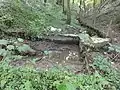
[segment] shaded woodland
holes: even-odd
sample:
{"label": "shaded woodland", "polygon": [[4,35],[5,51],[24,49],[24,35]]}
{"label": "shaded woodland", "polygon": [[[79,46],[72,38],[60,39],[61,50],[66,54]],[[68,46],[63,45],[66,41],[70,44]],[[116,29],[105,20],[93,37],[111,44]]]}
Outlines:
{"label": "shaded woodland", "polygon": [[0,0],[0,90],[120,90],[120,0]]}

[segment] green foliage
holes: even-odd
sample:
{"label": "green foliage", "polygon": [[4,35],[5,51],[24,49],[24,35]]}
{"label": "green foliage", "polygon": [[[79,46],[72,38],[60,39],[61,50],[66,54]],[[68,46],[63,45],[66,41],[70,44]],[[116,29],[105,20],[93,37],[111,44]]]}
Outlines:
{"label": "green foliage", "polygon": [[[94,68],[96,68],[96,72],[94,74],[90,75],[80,74],[82,75],[76,75],[66,72],[57,70],[45,72],[46,71],[39,71],[33,70],[26,68],[18,68],[10,67],[9,65],[9,61],[14,60],[21,60],[22,56],[17,53],[17,52],[21,53],[31,51],[35,52],[34,51],[29,45],[25,44],[24,45],[24,40],[20,38],[18,38],[18,39],[14,41],[4,40],[0,40],[0,56],[4,57],[2,61],[0,63],[0,86],[1,90],[77,90],[113,90],[120,89],[120,73],[115,70],[111,67],[111,63],[104,56],[99,54],[95,55],[93,65]],[[16,28],[22,28],[27,32],[33,35],[36,34],[44,34],[48,33],[49,30],[45,29],[49,26],[59,27],[63,27],[64,22],[62,21],[63,17],[65,17],[62,13],[62,11],[61,6],[58,6],[49,2],[50,3],[44,4],[40,1],[42,0],[5,0],[4,5],[0,6],[0,29],[7,30],[5,29],[13,27]],[[81,34],[79,37],[83,39],[86,43],[90,43],[91,45],[91,40],[87,34],[85,35]],[[91,2],[87,0],[86,3],[87,1],[89,2],[84,4],[89,4],[90,2],[90,7],[92,7],[93,2]],[[35,63],[40,58],[36,58],[31,62]],[[119,52],[120,47],[115,47],[118,51]],[[44,52],[46,55],[50,52],[46,51]],[[98,71],[102,71],[106,73],[102,74]],[[55,0],[51,0],[52,3]],[[100,2],[96,2],[97,5]],[[16,54],[18,55],[13,55]]]}
{"label": "green foliage", "polygon": [[[22,58],[23,57],[18,54],[19,55],[14,55],[17,49],[19,53],[20,52],[24,52],[29,50],[30,51],[32,50],[29,45],[25,44],[24,45],[24,40],[20,38],[19,38],[15,40],[12,40],[0,40],[1,44],[1,45],[5,45],[5,47],[1,48],[0,53],[0,55],[4,56],[4,60],[0,63],[0,82],[1,82],[0,86],[2,90],[6,90],[7,89],[12,90],[10,89],[27,90],[77,90],[75,89],[82,90],[117,90],[115,89],[119,88],[120,81],[119,73],[112,68],[111,64],[108,60],[107,58],[100,54],[95,54],[93,60],[94,60],[93,65],[98,71],[100,70],[104,72],[106,73],[102,74],[96,71],[97,72],[91,75],[88,74],[88,75],[83,74],[79,75],[75,75],[70,73],[54,69],[55,70],[49,70],[48,72],[42,71],[38,71],[34,70],[31,68],[12,68],[14,67],[10,68],[9,63],[9,61],[18,59],[21,60]],[[32,60],[33,63],[38,60],[37,58]],[[4,43],[3,41],[4,41],[6,42]],[[47,51],[46,54],[48,53]]]}
{"label": "green foliage", "polygon": [[0,80],[2,84],[0,85],[2,90],[5,90],[9,88],[7,87],[12,88],[8,90],[14,89],[23,90],[56,90],[54,86],[53,85],[54,82],[57,81],[61,81],[61,83],[63,79],[64,80],[66,73],[60,73],[59,71],[55,72],[56,71],[52,72],[39,72],[31,70],[23,69],[14,69],[16,68],[12,69],[14,68],[8,69],[9,68],[5,69],[2,69],[4,68],[0,67]]}
{"label": "green foliage", "polygon": [[6,40],[0,40],[0,45],[7,45],[8,43],[8,41]]}
{"label": "green foliage", "polygon": [[[110,72],[112,71],[110,61],[109,63],[105,57],[99,54],[94,56],[94,61],[93,65],[103,71],[106,72],[108,72],[103,75],[102,75],[97,72],[91,75],[87,74],[89,75],[82,74],[80,75],[76,75],[66,72],[64,72],[64,70],[53,69],[46,72],[47,71],[38,71],[31,68],[19,68],[9,67],[11,66],[7,63],[11,60],[22,59],[22,56],[18,55],[13,55],[12,53],[19,47],[23,49],[19,49],[21,50],[25,50],[32,49],[27,45],[26,47],[26,44],[23,43],[24,40],[20,38],[16,39],[18,40],[9,41],[7,40],[8,43],[7,43],[6,47],[3,47],[6,49],[1,49],[0,51],[2,52],[1,55],[5,52],[7,52],[5,55],[4,62],[2,59],[2,62],[0,64],[0,82],[1,82],[0,86],[2,90],[9,90],[13,89],[22,90],[77,90],[75,89],[82,90],[115,90],[117,88],[119,88],[120,80],[116,75],[119,75],[119,73],[114,72]],[[33,60],[33,64],[37,59],[37,58]],[[23,47],[24,45],[25,45],[25,47]],[[22,47],[20,46],[22,45]],[[116,88],[114,89],[112,88]]]}
{"label": "green foliage", "polygon": [[[92,75],[86,75],[82,74],[84,75],[78,75],[76,78],[75,76],[70,78],[69,77],[69,81],[64,81],[63,83],[58,85],[57,88],[60,88],[57,90],[76,90],[78,87],[78,90],[109,90],[107,89],[111,90],[113,90],[111,89],[115,86],[109,86],[110,84],[110,82],[109,82],[103,77],[97,73],[96,73]],[[66,80],[68,80],[67,78]]]}
{"label": "green foliage", "polygon": [[25,44],[24,44],[20,46],[16,46],[18,47],[16,48],[20,53],[23,52],[34,51],[29,45]]}
{"label": "green foliage", "polygon": [[6,56],[7,55],[7,51],[4,49],[0,49],[0,56]]}
{"label": "green foliage", "polygon": [[120,45],[111,45],[109,48],[109,52],[111,52],[111,51],[120,53]]}
{"label": "green foliage", "polygon": [[12,45],[8,45],[7,48],[9,50],[14,50],[16,48]]}
{"label": "green foliage", "polygon": [[[111,62],[107,59],[109,58],[107,58],[101,54],[99,53],[97,54],[95,54],[94,57],[93,67],[96,68],[98,68],[96,69],[101,71],[99,72],[100,74],[101,75],[106,78],[106,79],[109,83],[110,81],[112,85],[116,87],[113,87],[117,89],[115,89],[111,89],[114,90],[118,89],[116,90],[119,90],[120,89],[120,85],[119,87],[120,83],[120,74],[119,70],[116,70],[116,69],[112,67]],[[104,74],[102,73],[100,72],[104,72]]]}
{"label": "green foliage", "polygon": [[97,73],[95,73],[92,75],[87,75],[79,76],[79,80],[78,78],[79,83],[78,83],[80,88],[83,90],[109,90],[107,89],[111,90],[113,89],[109,89],[113,87],[108,85],[110,85],[110,81],[109,83],[106,79],[96,72]]}
{"label": "green foliage", "polygon": [[[48,33],[44,30],[49,26],[58,26],[62,25],[63,22],[59,21],[63,18],[62,9],[58,7],[60,6],[53,5],[50,3],[49,3],[46,5],[45,5],[39,0],[40,1],[36,0],[34,2],[31,0],[28,1],[24,0],[6,0],[6,2],[5,2],[3,7],[2,5],[0,11],[3,13],[0,13],[1,14],[1,18],[0,21],[3,26],[6,25],[10,27],[11,26],[15,28],[15,27],[19,27],[24,29],[24,30],[30,34],[34,35],[35,34],[39,34],[43,33],[41,34]],[[8,23],[12,25],[10,25],[6,24],[6,20],[7,22]]]}
{"label": "green foliage", "polygon": [[104,77],[115,86],[117,90],[119,90],[120,88],[120,71],[119,70],[115,70],[113,69],[109,74],[105,74]]}
{"label": "green foliage", "polygon": [[9,14],[4,14],[6,15],[2,15],[0,18],[0,26],[3,27],[11,27],[13,23],[13,19],[11,15]]}
{"label": "green foliage", "polygon": [[111,62],[107,60],[109,59],[107,58],[101,54],[99,53],[98,53],[94,55],[93,60],[94,60],[93,65],[103,71],[108,73],[109,72],[111,71],[112,65],[111,67]]}
{"label": "green foliage", "polygon": [[19,38],[17,39],[18,41],[19,42],[23,43],[25,41],[23,39]]}
{"label": "green foliage", "polygon": [[0,50],[0,56],[3,56],[4,58],[3,62],[4,61],[7,60],[8,62],[11,58],[11,60],[14,59],[12,60],[18,59],[20,58],[15,55],[22,55],[27,54],[31,52],[35,52],[29,45],[25,44],[24,45],[24,40],[20,38],[16,39],[18,40],[3,40],[5,39],[0,40],[0,47],[1,45]]}
{"label": "green foliage", "polygon": [[[76,88],[79,88],[81,90],[107,90],[111,87],[108,85],[110,85],[108,81],[104,78],[98,74],[90,75],[80,75],[76,76],[67,72],[65,72],[57,70],[51,70],[47,72],[43,71],[40,72],[38,71],[28,69],[16,68],[11,67],[7,68],[8,67],[4,68],[3,66],[0,66],[0,82],[1,82],[0,86],[2,90],[6,90],[7,89],[12,90],[10,89],[25,90],[76,90]],[[110,90],[112,90],[113,89],[109,89]],[[108,88],[106,89],[104,88]]]}
{"label": "green foliage", "polygon": [[69,82],[65,82],[57,86],[57,90],[76,90],[76,87],[72,84]]}

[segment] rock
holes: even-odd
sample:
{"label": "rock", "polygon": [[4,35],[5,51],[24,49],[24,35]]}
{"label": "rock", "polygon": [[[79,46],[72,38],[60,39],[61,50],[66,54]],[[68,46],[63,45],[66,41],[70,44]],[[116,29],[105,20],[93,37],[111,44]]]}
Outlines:
{"label": "rock", "polygon": [[30,45],[24,44],[22,45],[17,47],[18,52],[22,55],[28,55],[32,56],[36,54],[36,51],[29,46]]}
{"label": "rock", "polygon": [[101,38],[95,37],[91,37],[92,41],[93,41],[94,47],[98,48],[102,47],[106,45],[110,42],[110,39],[108,38]]}

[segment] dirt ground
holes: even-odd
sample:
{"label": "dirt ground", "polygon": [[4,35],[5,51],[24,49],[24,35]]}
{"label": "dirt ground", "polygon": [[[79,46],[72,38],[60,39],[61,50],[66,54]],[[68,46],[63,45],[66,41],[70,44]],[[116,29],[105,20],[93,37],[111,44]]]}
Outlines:
{"label": "dirt ground", "polygon": [[[112,27],[111,31],[112,30],[111,32],[112,44],[115,44],[120,45],[120,28],[119,27],[115,28],[117,27]],[[107,55],[111,60],[112,58],[112,63],[113,67],[120,69],[120,53],[108,53]]]}
{"label": "dirt ground", "polygon": [[[74,45],[70,44],[72,45],[66,44],[58,44],[53,42],[43,41],[39,41],[33,42],[29,41],[29,45],[35,50],[37,51],[37,52],[36,56],[23,59],[24,60],[19,60],[11,62],[11,65],[18,66],[16,67],[23,66],[30,65],[30,67],[32,66],[39,70],[44,69],[49,70],[47,69],[56,68],[63,68],[69,71],[74,72],[81,71],[81,73],[84,67],[82,66],[84,65],[83,62],[80,61],[78,55],[78,49],[79,49],[78,45],[72,44]],[[40,59],[33,64],[29,59],[31,58],[38,58]]]}
{"label": "dirt ground", "polygon": [[[85,66],[84,62],[80,61],[79,58],[78,53],[79,55],[78,51],[79,49],[78,45],[72,44],[60,44],[52,42],[46,41],[38,41],[32,42],[34,41],[29,41],[29,45],[37,52],[36,56],[32,57],[26,57],[22,60],[13,61],[12,60],[11,65],[19,67],[23,66],[24,67],[26,66],[33,67],[39,70],[46,69],[44,70],[49,70],[51,68],[61,68],[61,67],[67,70],[74,72],[79,72],[77,71],[82,72],[84,70]],[[120,54],[118,53],[106,53],[108,54],[104,54],[111,59],[112,59],[112,65],[116,68],[120,69]],[[111,31],[112,44],[120,44],[120,30],[115,28]],[[32,63],[30,59],[32,58],[33,59],[39,59],[34,63]]]}

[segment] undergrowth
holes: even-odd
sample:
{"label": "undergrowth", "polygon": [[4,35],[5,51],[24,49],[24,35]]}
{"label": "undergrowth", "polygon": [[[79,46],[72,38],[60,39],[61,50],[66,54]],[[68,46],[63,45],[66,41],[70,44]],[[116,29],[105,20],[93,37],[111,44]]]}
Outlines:
{"label": "undergrowth", "polygon": [[24,0],[6,0],[2,2],[3,4],[4,5],[0,6],[1,7],[0,12],[0,25],[3,27],[0,27],[4,29],[13,28],[23,28],[23,30],[24,30],[30,34],[42,34],[40,33],[45,34],[49,31],[45,30],[48,26],[53,26],[57,27],[58,25],[58,27],[63,26],[64,22],[64,21],[60,20],[65,16],[62,13],[62,8],[61,10],[60,6],[54,5],[54,6],[50,3],[45,4],[40,1],[42,0],[35,0],[34,2],[31,0],[28,1]]}
{"label": "undergrowth", "polygon": [[[23,43],[24,41],[23,39],[19,38],[18,39],[10,41],[6,40],[0,40],[1,49],[0,50],[0,55],[2,58],[0,64],[0,86],[1,90],[116,90],[120,88],[119,86],[120,84],[120,73],[113,69],[110,62],[104,56],[100,54],[95,56],[94,59],[93,66],[96,71],[92,74],[83,74],[77,75],[67,71],[54,68],[48,70],[50,71],[37,70],[34,68],[28,66],[19,68],[14,66],[14,67],[9,64],[11,61],[19,59],[19,58],[22,59],[22,55],[21,53],[25,53],[30,54],[26,52],[29,51],[34,51],[29,46],[29,45]],[[16,52],[16,51],[20,53],[14,53]]]}
{"label": "undergrowth", "polygon": [[15,90],[13,89],[22,90],[109,90],[113,90],[114,86],[111,86],[110,82],[109,82],[103,77],[97,73],[96,73],[92,75],[79,75],[77,76],[73,74],[70,74],[70,73],[57,70],[51,70],[46,72],[44,71],[37,71],[28,69],[16,68],[10,67],[12,68],[4,67],[0,66],[0,82],[1,82],[0,86],[2,90]]}
{"label": "undergrowth", "polygon": [[98,53],[96,54],[95,55],[93,59],[94,60],[93,65],[93,66],[98,72],[99,70],[99,74],[106,78],[106,80],[107,80],[113,84],[116,88],[115,90],[119,90],[120,88],[120,71],[117,69],[113,68],[112,63],[111,65],[111,60],[102,55],[103,54]]}
{"label": "undergrowth", "polygon": [[[62,71],[57,69],[52,69],[48,71],[38,71],[34,69],[22,68],[11,67],[8,62],[17,59],[22,58],[22,57],[21,53],[28,54],[28,51],[34,52],[34,50],[29,47],[29,45],[22,43],[25,40],[19,39],[20,40],[10,42],[9,40],[0,40],[0,89],[3,90],[120,90],[120,72],[112,67],[111,63],[107,58],[100,54],[94,55],[97,56],[93,58],[93,62],[94,61],[92,65],[95,70],[96,71],[92,74],[86,74],[76,75],[66,71]],[[51,3],[47,3],[46,5],[39,1],[42,1],[40,0],[6,0],[1,4],[0,9],[0,29],[6,30],[10,28],[14,28],[14,30],[16,30],[15,28],[22,28],[28,33],[33,35],[40,34],[48,33],[49,32],[45,29],[49,26],[56,26],[54,27],[60,26],[58,27],[63,26],[64,22],[64,21],[60,20],[65,18],[62,17],[65,17],[62,13],[60,6],[55,5],[51,5]],[[17,53],[19,55],[14,55]]]}
{"label": "undergrowth", "polygon": [[[120,88],[119,85],[120,83],[119,74],[116,70],[112,69],[110,62],[108,62],[107,58],[106,58],[100,54],[101,55],[96,55],[96,57],[94,57],[94,60],[93,65],[96,70],[93,74],[83,74],[77,75],[72,73],[65,70],[53,68],[49,69],[49,71],[39,70],[35,70],[37,69],[28,66],[24,67],[19,67],[19,68],[14,66],[14,67],[9,64],[12,61],[22,59],[23,56],[21,55],[28,55],[27,51],[31,51],[33,52],[35,51],[31,49],[29,45],[25,44],[24,45],[24,40],[20,38],[19,38],[15,40],[0,40],[0,47],[1,45],[0,53],[0,57],[2,57],[0,60],[1,60],[0,65],[0,86],[1,90],[116,90]],[[101,72],[101,71],[105,73],[104,74],[102,73]],[[35,63],[34,61],[33,63]]]}

